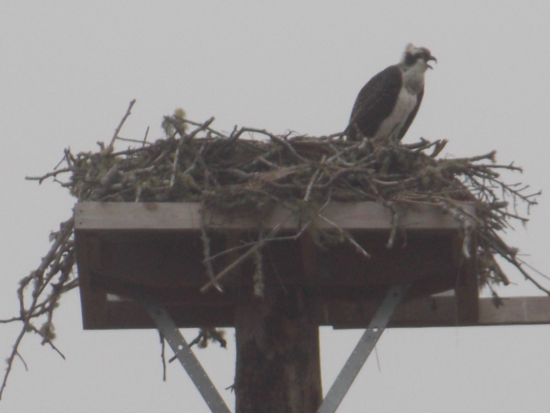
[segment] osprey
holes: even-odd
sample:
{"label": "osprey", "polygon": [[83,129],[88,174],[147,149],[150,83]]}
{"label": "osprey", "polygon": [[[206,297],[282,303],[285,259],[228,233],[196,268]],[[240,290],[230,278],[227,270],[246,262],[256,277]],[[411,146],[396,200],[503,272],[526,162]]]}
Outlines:
{"label": "osprey", "polygon": [[409,43],[406,48],[400,63],[388,67],[373,77],[361,90],[358,95],[351,113],[349,124],[345,131],[349,140],[360,140],[362,135],[376,142],[399,142],[406,133],[418,111],[424,92],[424,75],[427,69],[432,67],[427,63],[431,60],[438,62],[427,48],[418,48]]}

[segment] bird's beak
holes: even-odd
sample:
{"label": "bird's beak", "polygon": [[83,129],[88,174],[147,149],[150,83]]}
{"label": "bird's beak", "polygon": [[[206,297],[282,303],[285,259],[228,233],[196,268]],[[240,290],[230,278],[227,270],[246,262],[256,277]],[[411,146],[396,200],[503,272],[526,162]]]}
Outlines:
{"label": "bird's beak", "polygon": [[[427,62],[425,63],[427,63],[431,60],[435,61],[437,64],[437,60],[436,57],[430,55],[430,56],[427,57],[425,61]],[[428,64],[427,65],[429,69],[433,69],[433,67]]]}

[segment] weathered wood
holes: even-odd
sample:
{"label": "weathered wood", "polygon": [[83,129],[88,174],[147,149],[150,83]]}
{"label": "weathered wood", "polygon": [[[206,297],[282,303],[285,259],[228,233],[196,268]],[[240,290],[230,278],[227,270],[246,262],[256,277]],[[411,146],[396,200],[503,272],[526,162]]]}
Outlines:
{"label": "weathered wood", "polygon": [[[544,297],[506,299],[503,307],[496,310],[488,299],[478,300],[474,262],[464,261],[461,251],[462,242],[456,229],[407,231],[406,240],[398,238],[393,249],[385,248],[388,230],[351,230],[358,242],[373,256],[369,260],[359,255],[349,243],[332,246],[327,250],[320,250],[306,233],[300,240],[272,243],[263,248],[264,261],[271,264],[265,268],[266,285],[283,283],[289,287],[305,288],[317,300],[322,310],[314,315],[319,325],[331,325],[337,328],[365,328],[376,309],[371,309],[390,284],[413,281],[407,302],[401,305],[391,323],[390,327],[411,327],[550,323],[550,298]],[[197,223],[188,217],[187,224],[172,224],[172,213],[182,214],[178,204],[85,204],[75,206],[75,214],[83,213],[82,217],[96,217],[83,227],[76,227],[75,237],[82,303],[83,323],[85,329],[148,328],[154,327],[139,304],[129,301],[107,301],[107,292],[130,298],[136,290],[141,296],[149,296],[165,304],[180,327],[215,326],[231,327],[235,325],[234,316],[235,304],[240,298],[233,284],[241,272],[254,272],[252,260],[245,260],[225,282],[226,291],[223,295],[214,290],[202,295],[198,290],[208,279],[203,262],[203,248],[198,230],[184,231],[180,227],[194,228]],[[212,254],[248,241],[245,231],[212,232],[211,236]],[[152,230],[124,229],[109,230],[111,212],[122,213],[119,205],[131,208],[124,213],[142,211],[129,220],[136,226],[141,222],[150,223],[144,226]],[[228,265],[242,254],[240,249],[213,263],[215,273]],[[456,297],[427,297],[417,300],[411,298],[426,296],[450,289],[456,289]],[[156,215],[157,205],[162,210],[167,205],[163,220]],[[181,230],[169,231],[165,228],[179,226]],[[375,204],[359,205],[367,210]]]}
{"label": "weathered wood", "polygon": [[319,332],[315,313],[315,303],[304,288],[297,287],[283,288],[271,284],[265,290],[264,298],[254,297],[250,289],[244,289],[236,305],[235,321],[237,352],[235,387],[236,399],[236,413],[312,413],[316,412],[322,400],[322,393],[320,367]]}
{"label": "weathered wood", "polygon": [[[200,230],[200,203],[101,203],[87,202],[75,204],[75,230]],[[372,202],[340,203],[332,202],[321,213],[343,229],[350,230],[354,229],[391,230],[391,211],[382,205]],[[446,214],[434,206],[420,204],[408,206],[399,224],[405,229],[426,230],[459,229],[461,225],[450,214]],[[212,228],[240,230],[254,228],[257,223],[248,217],[240,217],[230,220],[225,215],[206,213],[206,222]],[[283,222],[282,229],[297,229],[298,221],[288,209],[278,205],[263,226],[268,229]],[[317,219],[315,225],[320,228],[333,228],[330,224],[321,219]],[[473,205],[464,204],[465,211],[474,212]]]}
{"label": "weathered wood", "polygon": [[[400,305],[389,327],[417,327],[471,325],[550,324],[550,297],[521,297],[505,299],[505,305],[497,310],[488,298],[479,300],[473,261],[465,261],[461,254],[462,240],[458,237],[457,223],[436,209],[424,206],[411,212],[403,223],[408,226],[406,246],[399,237],[393,249],[389,250],[385,247],[389,229],[389,212],[379,205],[371,203],[329,205],[322,213],[353,233],[355,238],[373,257],[369,260],[363,259],[347,242],[324,251],[318,249],[306,234],[299,240],[271,244],[264,249],[265,261],[273,261],[266,269],[266,286],[274,282],[306,289],[321,306],[315,317],[319,325],[331,325],[337,328],[365,328],[374,313],[376,300],[388,285],[413,280],[407,303]],[[135,291],[142,295],[149,295],[166,305],[179,326],[234,326],[234,307],[239,298],[232,286],[232,276],[228,278],[225,295],[214,291],[202,295],[198,289],[208,280],[203,262],[203,248],[200,240],[198,204],[165,204],[84,203],[75,205],[76,229],[75,233],[84,329],[141,328],[154,327],[138,304],[131,301],[110,302],[106,299],[108,292],[128,297]],[[242,231],[211,233],[211,248],[213,253],[238,245]],[[243,250],[227,255],[216,263],[213,271],[218,271],[239,257]],[[456,289],[456,297],[426,297],[410,301],[414,297],[427,296],[448,289]],[[246,260],[235,273],[253,271],[251,260]],[[235,229],[252,223],[241,220],[230,224]],[[273,221],[279,223],[287,211],[280,209]],[[301,277],[288,276],[300,272]],[[442,222],[449,226],[442,229]]]}
{"label": "weathered wood", "polygon": [[[101,298],[100,290],[131,298],[135,292],[142,296],[148,296],[172,308],[185,307],[230,305],[237,299],[232,292],[232,280],[242,271],[253,271],[251,258],[242,261],[222,282],[226,292],[223,296],[212,291],[204,296],[198,292],[208,280],[200,228],[200,205],[196,203],[80,203],[75,206],[75,234],[81,283],[84,323],[87,328],[116,328],[115,319],[121,322],[120,328],[132,327],[128,316],[118,317],[107,313],[114,307]],[[329,219],[352,233],[357,242],[372,255],[372,259],[366,259],[348,242],[321,250],[305,232],[300,240],[288,240],[266,244],[261,251],[265,262],[271,262],[264,270],[268,276],[265,282],[303,285],[325,303],[331,300],[362,301],[378,298],[391,284],[413,282],[408,297],[433,294],[454,287],[455,262],[451,258],[453,237],[458,231],[459,223],[436,208],[424,205],[413,206],[401,219],[401,224],[407,231],[407,244],[402,236],[397,237],[393,250],[385,247],[391,227],[391,212],[386,208],[373,202],[329,204],[322,212]],[[232,220],[225,216],[207,214],[207,223],[215,230],[209,231],[211,255],[255,239],[256,222],[242,217]],[[284,223],[283,235],[292,234],[298,223],[285,208],[276,208],[265,227]],[[233,319],[216,313],[211,317],[186,310],[186,314],[195,314],[184,325],[198,325],[228,325]],[[240,258],[248,249],[241,249],[214,261],[212,270],[216,274]],[[325,220],[318,220],[314,225],[323,228],[331,228]],[[145,325],[136,312],[136,328]],[[296,278],[296,272],[305,276]]]}
{"label": "weathered wood", "polygon": [[105,325],[105,320],[108,319],[107,308],[105,304],[106,298],[105,290],[99,290],[92,287],[93,279],[92,273],[98,270],[101,261],[100,256],[100,250],[101,246],[99,241],[96,237],[83,235],[75,239],[77,263],[78,270],[83,322],[84,328],[100,328]]}
{"label": "weathered wood", "polygon": [[478,325],[521,325],[544,324],[550,324],[550,297],[543,296],[537,297],[515,297],[503,298],[503,305],[498,308],[494,305],[493,300],[489,298],[480,300],[480,304]]}
{"label": "weathered wood", "polygon": [[[426,297],[400,304],[387,328],[415,328],[438,327],[525,325],[550,324],[550,297],[516,297],[504,298],[504,305],[496,309],[491,298],[480,298],[479,303],[479,318],[477,322],[458,321],[457,305],[455,297]],[[83,329],[131,329],[156,328],[140,304],[132,301],[108,301],[105,292],[97,291],[94,306],[95,312],[83,314]],[[234,317],[235,307],[233,303],[221,302],[206,305],[189,298],[188,305],[167,305],[167,309],[179,327],[184,328],[203,326],[235,327]],[[376,309],[377,302],[350,303],[340,302],[324,302],[322,300],[316,315],[317,324],[321,326],[331,326],[336,329],[359,329],[366,328]],[[96,310],[105,309],[101,312]]]}
{"label": "weathered wood", "polygon": [[463,241],[462,237],[455,235],[457,241],[452,243],[453,247],[453,260],[456,264],[455,265],[458,269],[455,290],[457,309],[457,319],[462,324],[477,324],[479,317],[479,286],[476,268],[477,262],[477,257],[475,254],[476,247],[474,238],[469,240],[466,247],[469,249],[470,259],[466,259],[462,251]]}
{"label": "weathered wood", "polygon": [[[479,318],[475,320],[465,318],[460,319],[457,312],[457,304],[455,296],[438,296],[434,297],[426,297],[403,303],[398,307],[387,327],[393,328],[455,327],[460,326],[487,326],[520,325],[550,324],[550,297],[511,297],[503,298],[504,305],[497,308],[491,298],[481,298],[478,303],[479,311]],[[347,329],[366,328],[376,309],[376,303],[332,303],[325,305],[323,315],[323,324],[332,326],[337,329]]]}

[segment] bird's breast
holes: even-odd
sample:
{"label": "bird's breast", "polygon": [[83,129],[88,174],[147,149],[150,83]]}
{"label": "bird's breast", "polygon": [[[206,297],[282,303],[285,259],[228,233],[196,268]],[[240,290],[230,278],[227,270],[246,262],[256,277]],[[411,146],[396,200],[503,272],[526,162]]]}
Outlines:
{"label": "bird's breast", "polygon": [[392,134],[392,139],[397,136],[405,123],[409,115],[416,105],[417,103],[417,94],[412,94],[404,87],[402,87],[399,94],[395,105],[391,113],[386,119],[382,121],[373,139],[379,140],[384,139]]}

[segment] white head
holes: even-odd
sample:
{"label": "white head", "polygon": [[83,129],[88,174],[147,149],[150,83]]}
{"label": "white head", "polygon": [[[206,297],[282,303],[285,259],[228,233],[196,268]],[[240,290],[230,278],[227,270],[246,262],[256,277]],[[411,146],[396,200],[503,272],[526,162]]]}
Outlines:
{"label": "white head", "polygon": [[404,51],[403,56],[401,60],[400,65],[405,71],[413,67],[417,67],[417,69],[421,69],[422,72],[426,71],[429,68],[433,68],[427,63],[431,60],[437,62],[437,60],[431,53],[429,49],[421,47],[416,47],[411,43],[409,43]]}

